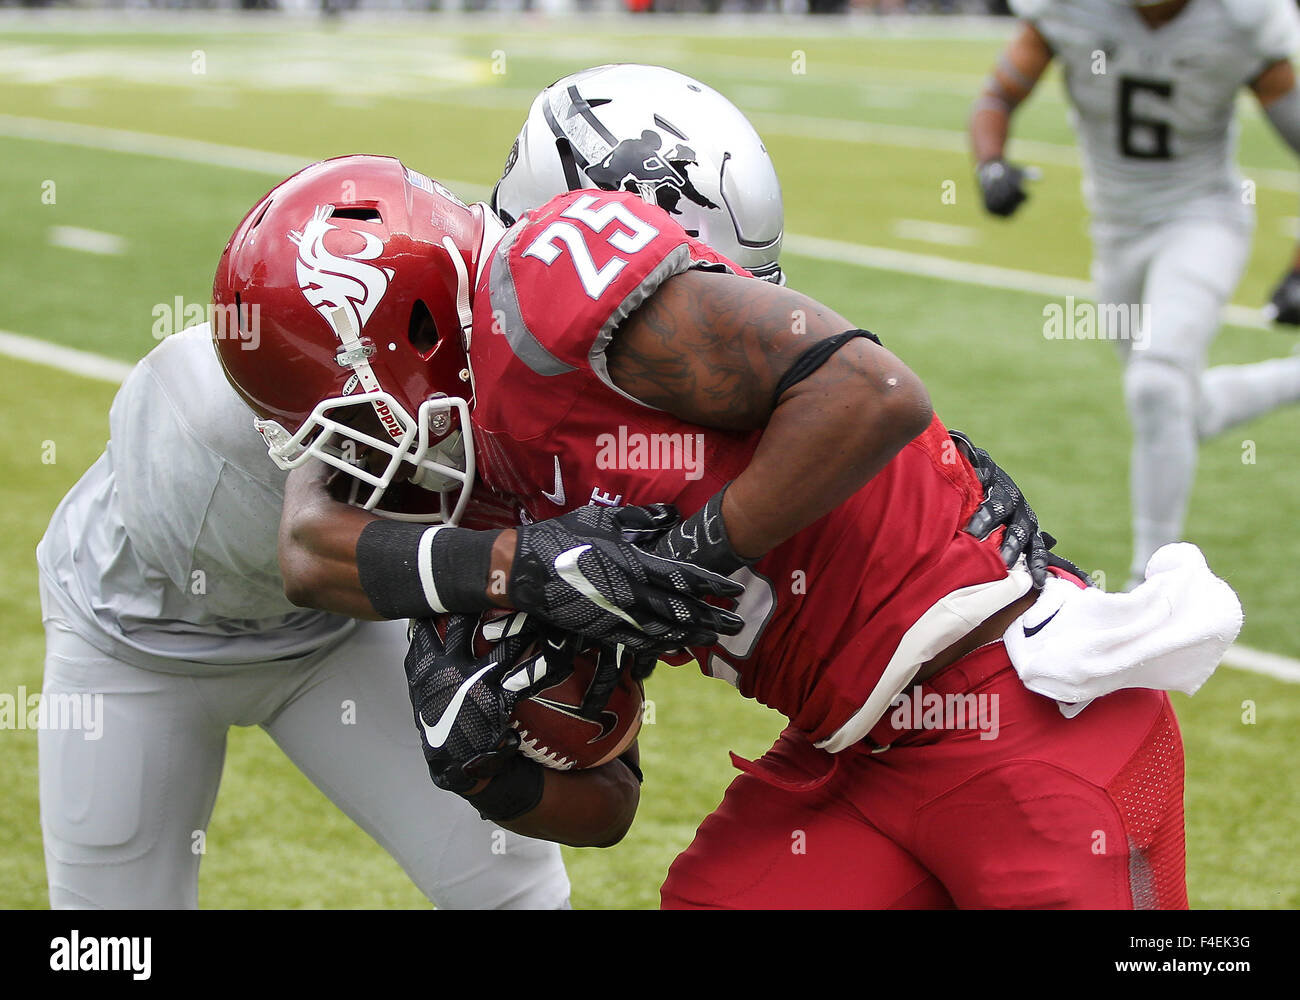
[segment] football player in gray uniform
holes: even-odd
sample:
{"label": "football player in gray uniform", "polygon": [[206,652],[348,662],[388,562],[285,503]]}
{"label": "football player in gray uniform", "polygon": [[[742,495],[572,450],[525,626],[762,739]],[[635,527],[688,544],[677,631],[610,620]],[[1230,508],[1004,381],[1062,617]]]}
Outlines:
{"label": "football player in gray uniform", "polygon": [[[1129,585],[1142,581],[1147,561],[1157,548],[1180,538],[1195,471],[1198,441],[1300,398],[1300,357],[1206,369],[1206,354],[1247,261],[1254,222],[1253,196],[1234,166],[1236,98],[1243,87],[1251,89],[1278,134],[1300,154],[1300,95],[1290,57],[1300,43],[1300,17],[1292,0],[1011,0],[1023,23],[1002,54],[973,110],[969,128],[986,210],[1007,217],[1026,199],[1023,169],[1003,159],[1010,118],[1055,58],[1061,63],[1083,157],[1085,195],[1091,210],[1099,333],[1114,341],[1124,365],[1125,400],[1134,433],[1131,470],[1134,546]],[[1279,285],[1269,309],[1277,321],[1300,325],[1300,263]]]}
{"label": "football player in gray uniform", "polygon": [[230,726],[259,725],[323,792],[391,854],[428,899],[446,908],[557,908],[568,904],[569,885],[557,847],[488,824],[462,799],[429,783],[400,665],[407,648],[405,622],[357,620],[296,607],[286,598],[277,559],[277,538],[286,474],[275,466],[245,404],[227,383],[206,323],[166,338],[136,366],[113,401],[106,451],[60,503],[37,550],[46,639],[44,692],[102,695],[101,738],[89,740],[76,730],[42,730],[39,735],[40,802],[50,900],[53,908],[194,908],[206,829],[215,803]]}

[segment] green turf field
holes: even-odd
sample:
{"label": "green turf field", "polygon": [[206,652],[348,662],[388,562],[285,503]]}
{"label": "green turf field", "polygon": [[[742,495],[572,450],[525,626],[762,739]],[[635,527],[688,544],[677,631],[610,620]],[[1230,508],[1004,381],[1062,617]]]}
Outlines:
{"label": "green turf field", "polygon": [[[1050,79],[1018,117],[1012,155],[1043,168],[1029,205],[1009,224],[982,216],[963,140],[969,104],[997,52],[1004,24],[967,34],[736,34],[661,21],[653,34],[631,35],[626,22],[515,24],[432,19],[385,26],[190,20],[117,27],[0,19],[0,329],[132,362],[153,347],[156,304],[206,302],[216,259],[230,230],[256,198],[298,163],[347,152],[388,152],[477,199],[492,184],[535,91],[563,74],[604,61],[654,61],[704,79],[750,112],[782,175],[791,247],[816,237],[1074,279],[1086,278],[1090,249],[1060,80]],[[1115,359],[1107,345],[1043,338],[1044,293],[1005,290],[788,253],[790,283],[875,331],[925,379],[944,422],[967,431],[1015,475],[1067,555],[1121,584],[1128,557],[1127,432]],[[1296,754],[1300,686],[1224,667],[1194,699],[1177,698],[1188,758],[1189,883],[1194,907],[1300,907]],[[418,907],[427,905],[385,853],[348,821],[256,729],[234,731],[200,880],[204,907]],[[649,684],[657,719],[641,738],[646,783],[635,828],[616,849],[567,852],[576,907],[653,907],[663,873],[733,777],[726,750],[753,757],[770,745],[781,719],[691,672],[661,668]],[[0,564],[0,621],[8,654],[0,663],[0,692],[40,688],[42,646],[33,552],[53,505],[103,449],[113,385],[6,358],[10,389],[0,396]],[[1300,657],[1300,579],[1293,571],[1295,526],[1300,520],[1300,411],[1289,411],[1240,427],[1204,447],[1188,532],[1240,594],[1247,613],[1242,642],[1280,655]],[[1297,205],[1294,160],[1250,105],[1242,104],[1241,162],[1258,186],[1259,226],[1252,260],[1235,302],[1257,307],[1291,259]],[[0,774],[0,907],[42,907],[46,901],[37,801],[35,733],[2,731],[6,765]],[[1294,340],[1273,331],[1229,327],[1214,346],[1213,362],[1258,360],[1290,351]],[[50,233],[58,226],[112,233],[125,241],[116,255],[55,246]],[[1243,702],[1254,703],[1255,723],[1243,723]]]}

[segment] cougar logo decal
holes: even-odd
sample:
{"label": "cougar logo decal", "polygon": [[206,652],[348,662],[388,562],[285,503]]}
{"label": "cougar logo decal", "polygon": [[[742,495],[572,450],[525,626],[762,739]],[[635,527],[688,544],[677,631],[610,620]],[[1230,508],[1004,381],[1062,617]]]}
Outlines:
{"label": "cougar logo decal", "polygon": [[338,229],[327,221],[333,206],[318,206],[303,230],[289,232],[289,239],[298,246],[297,277],[305,298],[322,315],[342,341],[345,333],[335,327],[332,311],[341,308],[347,309],[354,322],[354,333],[359,334],[382,298],[394,273],[392,269],[377,267],[364,262],[377,258],[383,250],[383,242],[372,233],[357,233],[365,239],[365,246],[358,252],[345,256],[334,255],[325,245],[326,233]]}

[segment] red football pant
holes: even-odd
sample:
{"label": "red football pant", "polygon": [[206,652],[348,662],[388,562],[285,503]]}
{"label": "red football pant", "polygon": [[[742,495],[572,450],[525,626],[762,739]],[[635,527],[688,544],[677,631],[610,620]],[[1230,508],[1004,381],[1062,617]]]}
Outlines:
{"label": "red football pant", "polygon": [[[815,748],[797,730],[787,729],[758,763],[766,778],[745,772],[732,783],[718,808],[702,823],[691,846],[676,859],[660,892],[664,908],[1186,908],[1182,743],[1167,694],[1133,688],[1098,699],[1072,720],[1062,717],[1055,702],[1025,690],[999,643],[986,646],[936,675],[921,690],[959,690],[998,696],[997,737],[982,740],[977,729],[909,729],[878,754],[862,743],[833,757]],[[1007,665],[970,687],[962,674],[989,674],[991,655]],[[799,790],[829,773],[821,787]]]}

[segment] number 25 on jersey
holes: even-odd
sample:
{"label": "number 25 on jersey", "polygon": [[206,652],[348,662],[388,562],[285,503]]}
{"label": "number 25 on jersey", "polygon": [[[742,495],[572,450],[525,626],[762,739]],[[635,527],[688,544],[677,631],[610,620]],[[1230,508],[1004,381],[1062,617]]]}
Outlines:
{"label": "number 25 on jersey", "polygon": [[[632,254],[642,250],[659,234],[658,230],[636,215],[620,202],[611,200],[598,208],[591,207],[600,200],[594,195],[583,195],[560,213],[560,219],[547,226],[521,255],[536,257],[549,267],[567,249],[584,290],[591,299],[596,301],[628,263],[625,258],[614,255],[601,267],[597,268],[587,240],[599,236],[616,251]],[[626,229],[615,226],[609,233],[611,224],[616,222]],[[589,235],[574,222],[581,223]]]}

